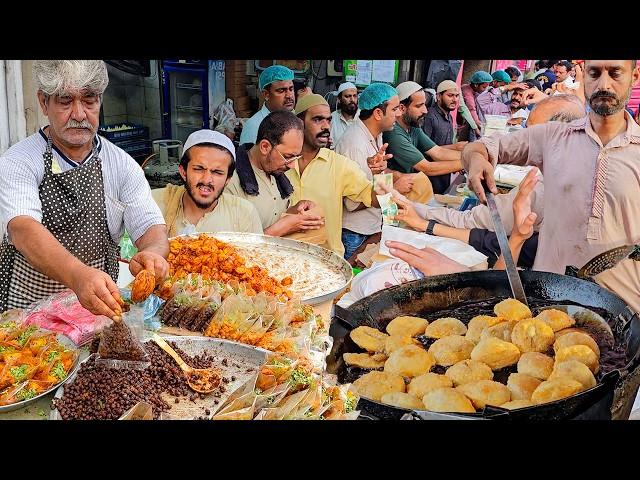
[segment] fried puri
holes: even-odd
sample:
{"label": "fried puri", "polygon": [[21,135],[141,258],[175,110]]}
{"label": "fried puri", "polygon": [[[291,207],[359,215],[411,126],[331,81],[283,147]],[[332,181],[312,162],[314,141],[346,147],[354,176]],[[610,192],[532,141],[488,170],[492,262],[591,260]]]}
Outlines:
{"label": "fried puri", "polygon": [[571,346],[578,345],[584,345],[588,347],[599,357],[600,355],[600,351],[599,347],[593,338],[588,334],[580,332],[571,332],[557,337],[553,345],[554,351],[557,353],[560,349]]}
{"label": "fried puri", "polygon": [[405,383],[402,377],[394,373],[382,371],[372,371],[362,376],[353,382],[353,386],[360,396],[380,402],[382,396],[387,393],[396,392],[405,392]]}
{"label": "fried puri", "polygon": [[396,350],[389,356],[384,365],[384,371],[394,373],[403,377],[407,377],[412,378],[428,372],[435,364],[435,359],[431,353],[418,346],[412,345],[407,345]]}
{"label": "fried puri", "polygon": [[481,409],[488,405],[499,406],[511,400],[511,392],[504,384],[491,380],[482,380],[461,385],[455,388],[471,400],[473,404],[476,408]]}
{"label": "fried puri", "polygon": [[351,339],[360,347],[370,352],[379,352],[384,350],[384,341],[388,336],[388,335],[374,328],[366,326],[359,326],[351,331],[350,334]]}
{"label": "fried puri", "polygon": [[409,345],[419,345],[419,343],[410,336],[390,335],[384,341],[384,352],[389,355],[394,351],[404,346]]}
{"label": "fried puri", "polygon": [[439,388],[453,387],[452,381],[447,376],[434,373],[426,373],[412,379],[407,388],[408,393],[418,398],[421,398],[429,392]]}
{"label": "fried puri", "polygon": [[386,330],[389,335],[396,336],[406,336],[413,337],[422,334],[429,323],[427,320],[419,317],[407,316],[400,316],[395,318],[387,325]]}
{"label": "fried puri", "polygon": [[524,304],[515,299],[509,298],[500,302],[494,306],[494,313],[498,316],[508,320],[517,321],[527,318],[531,318],[532,314],[529,308]]}
{"label": "fried puri", "polygon": [[574,325],[575,321],[572,317],[565,312],[560,310],[554,309],[545,309],[540,312],[535,318],[546,323],[556,332]]}
{"label": "fried puri", "polygon": [[343,353],[343,359],[347,365],[359,367],[365,369],[378,369],[384,367],[384,363],[387,358],[386,356],[381,354],[371,355],[367,353]]}
{"label": "fried puri", "polygon": [[467,328],[460,320],[450,317],[440,318],[430,323],[426,328],[423,334],[428,337],[437,339],[452,335],[465,335]]}
{"label": "fried puri", "polygon": [[493,380],[493,372],[489,366],[484,363],[472,359],[468,359],[459,362],[453,365],[445,371],[445,376],[450,379],[454,386],[458,386],[467,383],[475,382],[481,380]]}
{"label": "fried puri", "polygon": [[562,336],[567,334],[576,332],[579,333],[583,333],[589,335],[587,331],[583,329],[574,327],[570,327],[570,328],[563,329],[555,333],[556,340]]}
{"label": "fried puri", "polygon": [[428,350],[434,357],[436,361],[436,364],[443,366],[450,366],[456,363],[469,358],[474,347],[474,343],[459,335],[450,335],[435,341]]}
{"label": "fried puri", "polygon": [[482,332],[486,329],[504,321],[502,318],[484,315],[479,315],[471,319],[467,326],[467,331],[465,337],[469,340],[475,343],[479,342]]}
{"label": "fried puri", "polygon": [[424,406],[421,400],[412,395],[407,393],[397,392],[392,392],[382,395],[380,402],[397,407],[402,408],[413,410],[422,410]]}
{"label": "fried puri", "polygon": [[517,363],[520,357],[520,350],[512,343],[504,341],[494,337],[489,337],[479,342],[471,352],[471,359],[487,364],[493,370],[497,370]]}
{"label": "fried puri", "polygon": [[534,405],[530,400],[513,400],[501,405],[500,407],[503,408],[511,410],[522,408],[530,407]]}
{"label": "fried puri", "polygon": [[530,400],[532,394],[542,381],[534,377],[520,373],[511,373],[507,382],[507,386],[511,393],[511,400]]}
{"label": "fried puri", "polygon": [[570,378],[577,381],[582,384],[584,390],[594,387],[597,383],[595,378],[588,366],[576,360],[568,360],[556,363],[548,380],[553,380],[561,377]]}
{"label": "fried puri", "polygon": [[532,394],[531,400],[535,405],[551,402],[565,398],[580,392],[583,388],[581,383],[575,380],[565,377],[560,377],[553,380],[548,380],[541,383]]}
{"label": "fried puri", "polygon": [[554,341],[554,333],[551,327],[542,321],[534,319],[526,319],[518,322],[514,327],[511,333],[511,342],[518,347],[521,352],[546,352]]}
{"label": "fried puri", "polygon": [[517,369],[518,373],[525,374],[541,380],[545,380],[548,379],[552,372],[554,364],[554,360],[547,355],[537,352],[526,352],[521,355],[517,365]]}
{"label": "fried puri", "polygon": [[480,340],[490,337],[494,337],[511,343],[511,333],[514,327],[517,322],[513,321],[504,321],[494,325],[483,330],[480,336]]}
{"label": "fried puri", "polygon": [[576,360],[586,365],[595,375],[599,370],[599,363],[598,356],[594,353],[592,349],[584,345],[572,345],[574,346],[565,347],[560,349],[556,352],[555,361],[558,363],[568,360]]}
{"label": "fried puri", "polygon": [[422,399],[425,409],[436,412],[465,413],[475,413],[476,411],[471,401],[462,393],[452,388],[438,388],[440,389],[433,390],[424,395]]}

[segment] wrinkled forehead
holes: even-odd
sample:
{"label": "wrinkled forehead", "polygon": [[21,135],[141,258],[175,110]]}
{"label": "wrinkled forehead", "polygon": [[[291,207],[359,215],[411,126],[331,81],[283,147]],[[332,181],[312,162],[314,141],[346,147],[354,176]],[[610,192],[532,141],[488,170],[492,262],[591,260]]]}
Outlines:
{"label": "wrinkled forehead", "polygon": [[633,65],[634,60],[585,60],[585,69],[617,69],[626,69],[630,70]]}
{"label": "wrinkled forehead", "polygon": [[64,89],[64,88],[57,92],[54,96],[59,99],[79,99],[93,97],[100,97],[101,94],[93,89],[88,88],[76,89]]}

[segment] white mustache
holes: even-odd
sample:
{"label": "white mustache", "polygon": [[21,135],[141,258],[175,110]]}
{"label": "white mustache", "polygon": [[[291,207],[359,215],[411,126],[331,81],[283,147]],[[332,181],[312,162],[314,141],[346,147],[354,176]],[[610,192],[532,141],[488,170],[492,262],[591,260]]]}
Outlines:
{"label": "white mustache", "polygon": [[91,124],[86,120],[84,120],[80,122],[76,121],[77,120],[70,119],[65,126],[65,129],[74,128],[84,128],[93,131],[93,128]]}

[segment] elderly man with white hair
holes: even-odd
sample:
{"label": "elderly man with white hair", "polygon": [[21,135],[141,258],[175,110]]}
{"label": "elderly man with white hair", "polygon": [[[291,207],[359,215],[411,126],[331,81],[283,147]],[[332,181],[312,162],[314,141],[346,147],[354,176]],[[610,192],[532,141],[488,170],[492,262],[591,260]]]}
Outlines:
{"label": "elderly man with white hair", "polygon": [[12,308],[24,308],[35,302],[67,287],[74,291],[82,305],[95,314],[101,314],[116,319],[121,315],[120,298],[117,286],[119,249],[118,244],[126,228],[139,251],[131,260],[130,271],[135,275],[144,269],[153,271],[158,281],[168,274],[167,256],[169,249],[164,218],[152,198],[150,188],[139,165],[123,150],[97,135],[102,95],[108,84],[106,64],[100,60],[47,60],[34,62],[38,101],[50,124],[10,148],[0,159],[0,214],[5,232],[0,247],[0,312]]}
{"label": "elderly man with white hair", "polygon": [[336,145],[348,127],[353,124],[359,116],[358,99],[358,92],[356,86],[350,82],[345,82],[340,85],[338,89],[338,101],[336,110],[332,113],[331,128],[330,133],[332,144]]}

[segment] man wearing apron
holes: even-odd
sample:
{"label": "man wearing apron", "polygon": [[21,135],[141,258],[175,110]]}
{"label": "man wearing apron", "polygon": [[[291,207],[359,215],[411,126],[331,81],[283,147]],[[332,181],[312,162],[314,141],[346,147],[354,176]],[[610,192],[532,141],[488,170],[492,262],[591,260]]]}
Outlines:
{"label": "man wearing apron", "polygon": [[118,289],[116,285],[118,274],[119,241],[126,227],[139,251],[132,259],[129,267],[133,276],[143,269],[153,270],[158,281],[164,278],[169,270],[166,259],[169,249],[163,217],[152,198],[149,186],[140,167],[128,154],[108,141],[96,135],[103,92],[108,84],[107,68],[103,61],[72,61],[48,60],[34,62],[38,101],[50,124],[9,149],[0,159],[0,214],[5,232],[0,245],[0,312],[13,308],[22,308],[66,288],[72,289],[83,306],[92,312],[113,318],[120,314]]}

